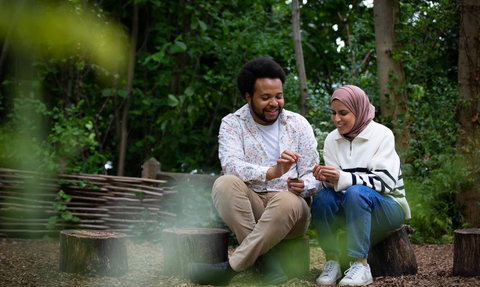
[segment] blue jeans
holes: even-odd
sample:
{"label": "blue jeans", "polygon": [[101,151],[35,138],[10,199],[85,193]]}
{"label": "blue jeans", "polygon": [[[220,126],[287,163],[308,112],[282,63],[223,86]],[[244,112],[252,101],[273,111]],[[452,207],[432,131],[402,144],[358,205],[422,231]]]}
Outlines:
{"label": "blue jeans", "polygon": [[348,256],[354,258],[367,258],[370,245],[370,235],[372,231],[386,231],[395,229],[401,226],[405,217],[402,207],[391,198],[383,195],[368,187],[361,185],[354,185],[347,189],[344,194],[336,192],[331,189],[326,189],[320,190],[313,200],[312,207],[313,218],[322,250],[328,255],[332,255],[341,256],[341,251],[336,239],[337,229],[341,228],[345,230],[347,234],[347,244]]}

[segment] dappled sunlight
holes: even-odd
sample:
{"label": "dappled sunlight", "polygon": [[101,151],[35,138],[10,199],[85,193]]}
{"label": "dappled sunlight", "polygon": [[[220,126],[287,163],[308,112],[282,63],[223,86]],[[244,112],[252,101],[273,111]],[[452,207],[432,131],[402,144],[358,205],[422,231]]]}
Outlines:
{"label": "dappled sunlight", "polygon": [[127,51],[126,36],[121,27],[115,24],[114,21],[99,17],[94,13],[79,10],[72,4],[52,5],[43,5],[39,3],[27,5],[21,1],[4,1],[0,10],[0,39],[5,38],[11,28],[10,40],[20,45],[16,46],[23,49],[23,53],[30,54],[40,53],[41,56],[72,57],[80,50],[84,53],[92,55],[94,63],[103,69],[112,73],[115,65],[120,65],[120,70],[124,69]]}

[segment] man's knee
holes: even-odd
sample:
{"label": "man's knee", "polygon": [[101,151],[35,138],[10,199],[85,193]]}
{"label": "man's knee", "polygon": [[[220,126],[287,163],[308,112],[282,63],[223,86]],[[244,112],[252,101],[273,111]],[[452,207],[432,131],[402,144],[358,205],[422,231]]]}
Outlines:
{"label": "man's knee", "polygon": [[304,205],[308,207],[308,206],[304,200],[304,199],[288,191],[282,191],[284,192],[279,192],[272,198],[271,202],[274,204],[280,206],[278,207],[282,209],[282,212],[291,213],[289,212],[300,211],[304,208]]}
{"label": "man's knee", "polygon": [[237,177],[233,175],[224,175],[220,177],[215,180],[212,190],[212,196],[219,195],[227,195],[231,193],[231,192],[235,192],[244,188],[245,184],[244,182]]}

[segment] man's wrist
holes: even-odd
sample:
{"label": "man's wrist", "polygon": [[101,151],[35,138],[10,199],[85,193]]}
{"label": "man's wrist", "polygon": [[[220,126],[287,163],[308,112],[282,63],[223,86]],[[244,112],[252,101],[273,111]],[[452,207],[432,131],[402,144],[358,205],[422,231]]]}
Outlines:
{"label": "man's wrist", "polygon": [[279,176],[276,176],[276,167],[271,167],[267,170],[266,175],[266,179],[269,180],[277,178]]}

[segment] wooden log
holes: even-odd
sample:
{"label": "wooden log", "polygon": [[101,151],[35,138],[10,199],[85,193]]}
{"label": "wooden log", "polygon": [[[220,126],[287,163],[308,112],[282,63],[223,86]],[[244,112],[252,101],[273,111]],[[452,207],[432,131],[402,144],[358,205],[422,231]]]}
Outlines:
{"label": "wooden log", "polygon": [[206,263],[213,264],[226,261],[228,260],[228,231],[223,229],[209,228],[171,228],[163,230],[163,261],[164,265],[163,270],[163,274],[167,276],[178,276],[182,277],[187,275],[187,264],[192,262],[199,263]]}
{"label": "wooden log", "polygon": [[462,276],[467,277],[480,276],[480,228],[473,228],[471,229],[463,229],[454,231],[454,257],[453,276]]}
{"label": "wooden log", "polygon": [[284,239],[273,248],[276,253],[278,259],[282,268],[289,279],[301,277],[309,273],[310,269],[310,259],[309,240],[308,236],[305,235],[300,237],[292,239]]}
{"label": "wooden log", "polygon": [[69,273],[84,273],[90,275],[94,275],[114,277],[123,275],[128,271],[127,256],[126,235],[121,233],[101,231],[79,230],[64,230],[60,232],[60,270]]}

